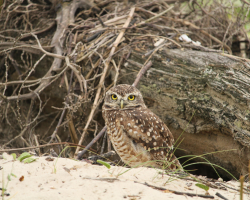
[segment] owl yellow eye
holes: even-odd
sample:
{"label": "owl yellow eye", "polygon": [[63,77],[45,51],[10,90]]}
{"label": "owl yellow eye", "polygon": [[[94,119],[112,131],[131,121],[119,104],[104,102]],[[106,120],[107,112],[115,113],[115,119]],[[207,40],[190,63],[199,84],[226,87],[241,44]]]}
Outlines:
{"label": "owl yellow eye", "polygon": [[111,96],[112,100],[117,100],[117,95],[113,94]]}
{"label": "owl yellow eye", "polygon": [[134,95],[130,95],[129,97],[128,95],[128,100],[132,101],[136,98],[135,97]]}

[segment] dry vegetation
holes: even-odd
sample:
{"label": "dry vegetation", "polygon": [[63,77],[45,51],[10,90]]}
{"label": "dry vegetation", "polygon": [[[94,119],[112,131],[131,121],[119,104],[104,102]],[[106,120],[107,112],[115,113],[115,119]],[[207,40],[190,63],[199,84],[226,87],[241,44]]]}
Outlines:
{"label": "dry vegetation", "polygon": [[[245,51],[249,48],[250,16],[250,4],[247,0],[235,1],[204,0],[182,1],[167,0],[149,1],[122,1],[114,0],[78,1],[74,0],[69,2],[42,0],[35,1],[29,0],[6,0],[1,4],[0,23],[0,121],[0,143],[2,149],[28,147],[66,142],[88,145],[89,140],[101,130],[104,124],[100,112],[102,100],[106,90],[119,82],[120,77],[125,75],[121,73],[124,65],[133,50],[144,52],[146,64],[152,54],[162,47],[169,48],[190,48],[208,52],[225,52],[229,56],[237,55],[239,60],[248,61],[249,52]],[[96,144],[95,149],[99,153],[111,148],[106,136]],[[198,46],[194,44],[180,42],[179,36],[186,33],[193,41],[200,41],[202,45]],[[58,151],[62,150],[63,146],[58,146]]]}

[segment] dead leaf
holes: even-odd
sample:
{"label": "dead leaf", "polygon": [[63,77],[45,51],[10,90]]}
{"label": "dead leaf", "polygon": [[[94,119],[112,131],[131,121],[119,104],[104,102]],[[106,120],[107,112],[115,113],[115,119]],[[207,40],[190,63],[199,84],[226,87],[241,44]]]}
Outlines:
{"label": "dead leaf", "polygon": [[19,179],[20,183],[21,182],[24,180],[24,176],[21,176]]}
{"label": "dead leaf", "polygon": [[50,157],[48,157],[44,160],[49,161],[54,161],[54,158]]}

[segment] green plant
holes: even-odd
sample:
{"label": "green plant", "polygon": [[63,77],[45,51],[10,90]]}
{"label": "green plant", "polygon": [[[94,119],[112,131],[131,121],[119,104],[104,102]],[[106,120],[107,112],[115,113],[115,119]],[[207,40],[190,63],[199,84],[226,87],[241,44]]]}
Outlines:
{"label": "green plant", "polygon": [[[232,151],[236,150],[234,149],[230,149],[232,150],[227,150],[212,152],[200,155],[191,155],[179,157],[182,158],[191,157],[190,159],[186,160],[183,164],[183,166],[184,168],[191,165],[200,164],[207,164],[211,166],[214,170],[218,176],[219,177],[220,177],[216,169],[214,168],[217,167],[225,171],[232,176],[233,179],[237,180],[231,173],[224,168],[218,165],[214,164],[210,162],[205,158],[204,157],[204,156],[217,153]],[[195,158],[200,158],[205,160],[205,162],[197,162],[185,165],[185,163],[194,159],[197,159]]]}
{"label": "green plant", "polygon": [[16,159],[16,154],[14,153],[10,154],[12,155],[14,162]]}
{"label": "green plant", "polygon": [[200,188],[205,190],[207,192],[204,194],[209,195],[208,191],[209,189],[209,187],[200,183],[196,183],[195,185]]}
{"label": "green plant", "polygon": [[111,167],[109,163],[106,162],[101,160],[97,160],[97,162],[103,165],[109,169],[111,168],[109,167]]}
{"label": "green plant", "polygon": [[58,161],[58,160],[61,155],[66,149],[72,147],[76,147],[74,146],[66,146],[59,154],[55,162],[55,163],[52,164],[54,165],[53,172],[51,173],[56,173],[56,165]]}
{"label": "green plant", "polygon": [[[32,156],[30,153],[26,152],[22,153],[17,159],[18,160],[21,162],[25,163],[29,163],[33,162],[38,158],[31,158]],[[13,156],[14,160],[15,160],[15,159]]]}

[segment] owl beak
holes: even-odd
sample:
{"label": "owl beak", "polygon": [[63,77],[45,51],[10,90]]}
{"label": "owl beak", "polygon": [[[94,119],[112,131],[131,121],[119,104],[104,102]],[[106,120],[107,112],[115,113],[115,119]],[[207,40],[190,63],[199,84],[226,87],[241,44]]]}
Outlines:
{"label": "owl beak", "polygon": [[120,104],[121,109],[123,109],[124,105],[123,103],[125,102],[122,100],[121,99]]}

